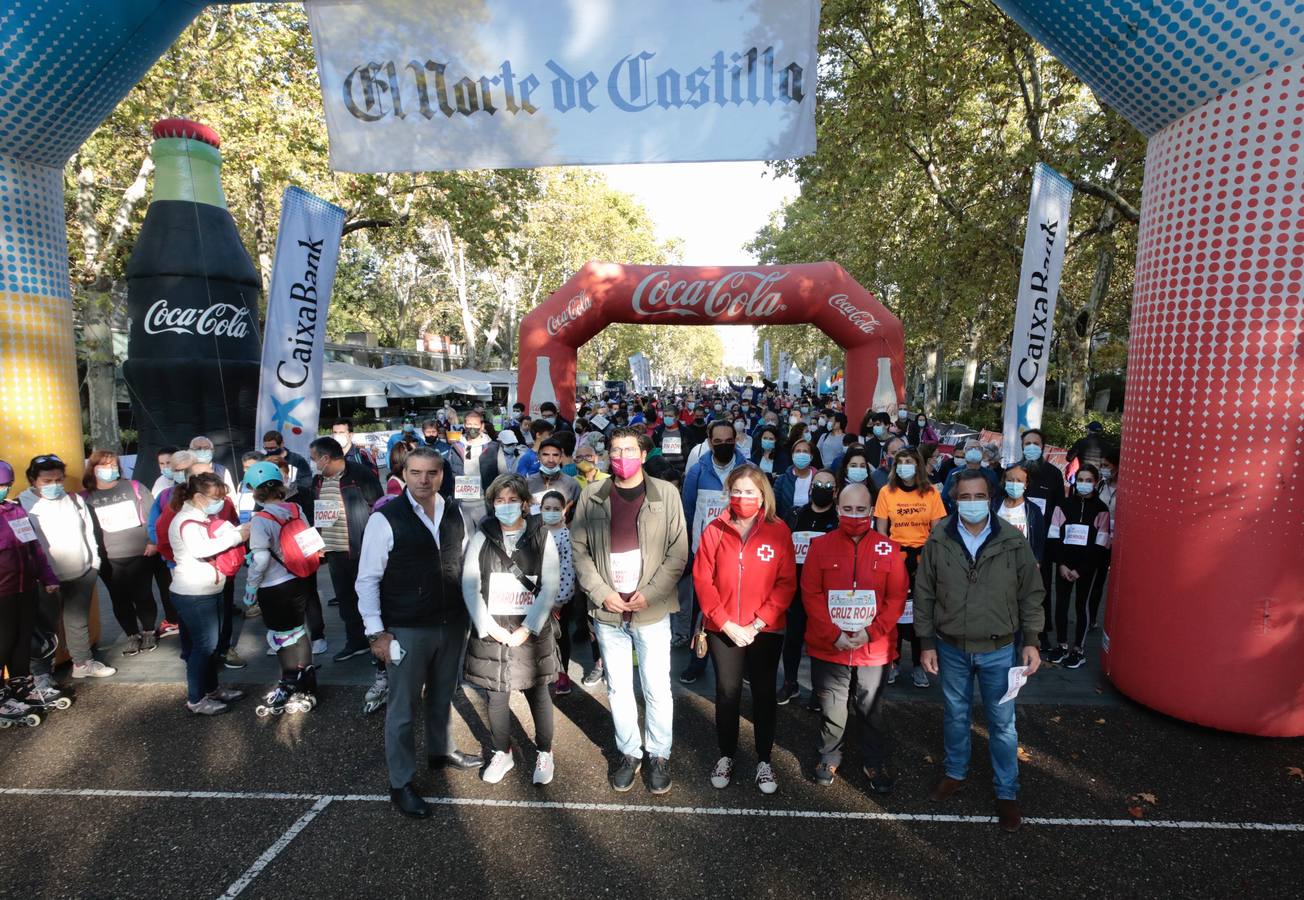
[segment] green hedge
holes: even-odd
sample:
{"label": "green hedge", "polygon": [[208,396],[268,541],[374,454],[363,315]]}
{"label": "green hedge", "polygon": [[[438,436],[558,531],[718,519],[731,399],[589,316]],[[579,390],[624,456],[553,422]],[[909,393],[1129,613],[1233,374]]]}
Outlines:
{"label": "green hedge", "polygon": [[[1114,412],[1098,413],[1089,413],[1085,416],[1072,415],[1056,409],[1047,409],[1043,416],[1042,431],[1048,445],[1067,448],[1086,435],[1086,427],[1092,420],[1102,423],[1105,435],[1117,445],[1121,431],[1121,413]],[[962,422],[977,430],[987,430],[999,432],[1003,430],[1003,404],[979,402],[965,412],[958,412],[953,404],[945,404],[937,410],[934,418],[944,421]]]}

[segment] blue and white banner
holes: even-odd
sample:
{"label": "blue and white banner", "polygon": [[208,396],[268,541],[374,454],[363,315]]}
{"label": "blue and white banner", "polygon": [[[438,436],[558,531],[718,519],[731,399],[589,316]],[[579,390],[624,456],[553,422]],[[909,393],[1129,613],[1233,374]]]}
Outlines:
{"label": "blue and white banner", "polygon": [[1038,163],[1035,169],[1010,356],[1005,388],[1002,458],[1006,466],[1021,457],[1021,436],[1026,429],[1041,427],[1055,308],[1061,277],[1073,190],[1072,184],[1048,166]]}
{"label": "blue and white banner", "polygon": [[317,436],[322,385],[323,348],[330,298],[346,211],[296,187],[288,187],[284,193],[265,326],[257,418],[257,437],[272,429],[282,433],[287,448],[306,457],[309,443]]}
{"label": "blue and white banner", "polygon": [[819,1],[813,0],[680,0],[529,2],[522,0],[478,0],[472,4],[432,3],[427,0],[305,0],[316,52],[334,170],[356,172],[422,171],[587,164],[796,158],[814,152]]}

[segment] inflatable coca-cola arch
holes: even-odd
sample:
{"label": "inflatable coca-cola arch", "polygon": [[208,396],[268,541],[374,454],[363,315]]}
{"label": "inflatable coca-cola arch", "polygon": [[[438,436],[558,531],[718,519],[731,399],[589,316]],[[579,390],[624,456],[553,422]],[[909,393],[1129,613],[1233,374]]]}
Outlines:
{"label": "inflatable coca-cola arch", "polygon": [[904,393],[904,337],[901,322],[837,264],[829,262],[783,266],[722,267],[652,266],[589,262],[563,286],[524,318],[521,326],[518,395],[534,415],[544,401],[552,400],[566,418],[574,415],[577,350],[608,325],[622,323],[692,325],[810,324],[819,328],[846,351],[845,406],[849,419],[857,423],[868,408],[894,408]]}

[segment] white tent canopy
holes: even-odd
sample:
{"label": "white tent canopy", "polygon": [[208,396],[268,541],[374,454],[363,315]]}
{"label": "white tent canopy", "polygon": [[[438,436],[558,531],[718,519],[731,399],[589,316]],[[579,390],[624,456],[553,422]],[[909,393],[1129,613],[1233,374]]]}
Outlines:
{"label": "white tent canopy", "polygon": [[322,387],[322,399],[332,399],[348,397],[386,395],[387,381],[377,370],[341,362],[325,362],[323,366]]}
{"label": "white tent canopy", "polygon": [[435,372],[408,365],[391,365],[375,371],[389,383],[388,395],[392,397],[413,398],[440,396],[451,393],[461,393],[463,385],[460,380],[447,377],[446,373]]}
{"label": "white tent canopy", "polygon": [[322,400],[362,396],[387,396],[391,398],[418,398],[440,396],[452,393],[481,397],[491,397],[493,385],[510,386],[515,383],[516,373],[506,370],[485,373],[469,369],[460,369],[449,372],[438,372],[407,365],[395,365],[376,369],[340,362],[325,362],[323,368]]}

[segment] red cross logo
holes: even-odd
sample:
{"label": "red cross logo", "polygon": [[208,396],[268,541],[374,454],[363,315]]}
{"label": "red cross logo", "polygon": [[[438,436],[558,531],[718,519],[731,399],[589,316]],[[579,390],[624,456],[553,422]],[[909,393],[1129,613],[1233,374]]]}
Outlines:
{"label": "red cross logo", "polygon": [[879,555],[884,556],[890,555],[892,552],[892,546],[889,542],[881,541],[876,544],[874,549]]}
{"label": "red cross logo", "polygon": [[762,544],[757,551],[758,558],[759,558],[767,562],[772,560],[775,554],[772,546],[768,544]]}

